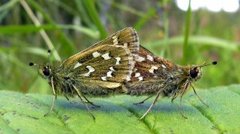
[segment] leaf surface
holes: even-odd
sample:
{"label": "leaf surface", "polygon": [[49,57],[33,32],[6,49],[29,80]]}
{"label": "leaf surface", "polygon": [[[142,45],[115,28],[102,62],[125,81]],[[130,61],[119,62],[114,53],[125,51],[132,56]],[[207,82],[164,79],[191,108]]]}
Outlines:
{"label": "leaf surface", "polygon": [[[108,98],[88,98],[96,104],[102,106],[99,108],[91,108],[91,111],[97,119],[94,121],[78,98],[73,98],[69,101],[59,95],[54,109],[48,116],[44,117],[44,114],[47,113],[50,108],[52,96],[48,95],[32,94],[25,94],[1,90],[0,93],[0,133],[14,134],[17,133],[30,134],[34,133],[43,134],[48,133],[55,134],[79,134],[77,133],[98,134],[106,133],[113,134],[123,134],[127,133],[136,134],[173,134],[182,134],[186,133],[199,134],[232,133],[240,133],[240,85],[233,85],[229,86],[212,88],[207,90],[197,90],[198,95],[207,103],[209,107],[202,104],[191,90],[183,98],[182,104],[179,103],[179,98],[172,104],[169,98],[161,98],[145,119],[139,121],[139,119],[151,103],[154,98],[150,99],[146,103],[139,105],[133,105],[132,103],[141,101],[147,96],[138,97],[123,95],[107,97]],[[186,119],[181,116],[181,113],[188,118]]]}

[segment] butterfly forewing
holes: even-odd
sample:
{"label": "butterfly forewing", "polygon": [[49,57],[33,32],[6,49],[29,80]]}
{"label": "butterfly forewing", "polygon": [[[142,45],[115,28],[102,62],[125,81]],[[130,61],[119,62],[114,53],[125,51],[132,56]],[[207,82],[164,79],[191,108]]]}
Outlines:
{"label": "butterfly forewing", "polygon": [[64,72],[68,77],[76,79],[81,82],[81,81],[87,86],[93,86],[105,88],[109,88],[110,87],[115,88],[122,85],[120,83],[130,78],[135,62],[132,55],[138,51],[139,47],[138,37],[136,31],[132,28],[126,28],[122,30],[113,34],[106,39],[97,43],[83,51],[70,57],[62,63],[61,67]]}
{"label": "butterfly forewing", "polygon": [[104,44],[110,44],[124,46],[126,47],[127,46],[131,53],[138,53],[139,47],[139,38],[137,33],[133,28],[129,27],[128,27],[126,28],[125,28],[113,34],[104,40],[97,43],[94,45],[96,46]]}

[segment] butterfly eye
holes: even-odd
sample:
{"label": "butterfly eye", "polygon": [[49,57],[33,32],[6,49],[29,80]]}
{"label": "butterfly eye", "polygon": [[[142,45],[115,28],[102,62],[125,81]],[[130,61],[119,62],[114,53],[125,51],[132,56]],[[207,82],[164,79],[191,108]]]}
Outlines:
{"label": "butterfly eye", "polygon": [[197,67],[193,68],[191,71],[190,69],[190,74],[191,78],[196,78],[198,75],[199,71]]}
{"label": "butterfly eye", "polygon": [[50,75],[50,71],[48,67],[45,66],[42,71],[45,76],[49,76]]}

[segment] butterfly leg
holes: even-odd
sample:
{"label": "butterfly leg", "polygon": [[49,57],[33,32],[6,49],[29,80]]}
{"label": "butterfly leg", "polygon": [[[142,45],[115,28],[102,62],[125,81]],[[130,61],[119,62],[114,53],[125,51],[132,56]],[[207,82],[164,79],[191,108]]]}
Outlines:
{"label": "butterfly leg", "polygon": [[177,105],[181,115],[183,118],[187,119],[187,118],[184,114],[181,108],[182,106],[182,96],[181,94],[180,101],[180,105],[181,106]]}
{"label": "butterfly leg", "polygon": [[143,100],[139,102],[135,103],[132,104],[137,105],[143,104],[146,100],[147,100],[154,96],[155,95],[151,95],[149,96]]}
{"label": "butterfly leg", "polygon": [[45,114],[43,115],[46,116],[51,112],[52,112],[55,104],[55,100],[57,99],[57,95],[55,89],[53,81],[53,78],[51,78],[51,83],[52,91],[54,96],[52,98],[52,103],[49,111]]}
{"label": "butterfly leg", "polygon": [[88,112],[91,116],[93,119],[94,120],[95,120],[95,116],[91,113],[89,108],[87,104],[83,101],[81,92],[79,92],[79,91],[73,84],[73,87],[81,101],[85,106],[88,111]]}
{"label": "butterfly leg", "polygon": [[82,95],[83,97],[86,101],[86,103],[88,103],[92,105],[93,107],[100,108],[100,106],[95,104],[88,99],[87,98],[86,96]]}
{"label": "butterfly leg", "polygon": [[184,115],[182,110],[180,109],[182,105],[182,98],[186,91],[188,86],[189,86],[190,82],[188,81],[187,81],[184,86],[182,90],[181,89],[182,92],[180,94],[180,107],[178,104],[178,109],[179,109],[181,114],[183,118],[187,119],[188,118]]}
{"label": "butterfly leg", "polygon": [[195,95],[197,96],[201,103],[202,102],[205,106],[209,107],[200,97],[197,93],[193,85],[191,83],[190,86],[191,86],[193,90]]}
{"label": "butterfly leg", "polygon": [[177,97],[179,95],[176,93],[175,93],[172,98],[171,101],[172,104]]}
{"label": "butterfly leg", "polygon": [[140,120],[144,118],[151,110],[153,106],[157,101],[162,91],[163,90],[159,90],[157,93],[157,95],[153,102],[145,113],[141,116]]}
{"label": "butterfly leg", "polygon": [[69,99],[67,95],[64,95],[64,96],[69,102]]}
{"label": "butterfly leg", "polygon": [[[179,105],[177,105],[178,109],[179,110],[181,115],[182,115],[183,118],[187,119],[186,115],[185,117],[181,109],[181,107],[179,107],[182,105],[182,98],[181,96],[180,101],[180,106]],[[177,97],[178,97],[179,93],[175,93],[171,100],[171,102],[172,104]]]}
{"label": "butterfly leg", "polygon": [[184,114],[181,108],[182,106],[182,96],[181,94],[180,101],[180,105],[177,105],[178,109],[180,112],[181,116],[185,119],[187,119],[187,118]]}

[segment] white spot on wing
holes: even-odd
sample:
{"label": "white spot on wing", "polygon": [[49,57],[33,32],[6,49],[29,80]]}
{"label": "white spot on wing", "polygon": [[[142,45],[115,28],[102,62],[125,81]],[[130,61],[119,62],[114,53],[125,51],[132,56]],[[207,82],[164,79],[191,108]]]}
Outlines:
{"label": "white spot on wing", "polygon": [[124,43],[124,47],[128,48],[126,47],[128,47],[128,43]]}
{"label": "white spot on wing", "polygon": [[119,57],[114,58],[116,59],[116,65],[120,64],[120,62],[121,58]]}
{"label": "white spot on wing", "polygon": [[82,64],[78,62],[77,62],[74,67],[74,69],[75,69],[81,66]]}
{"label": "white spot on wing", "polygon": [[109,53],[106,53],[101,56],[105,59],[104,60],[112,59],[111,58],[111,56],[110,58]]}
{"label": "white spot on wing", "polygon": [[166,68],[167,67],[163,64],[161,64],[162,68]]}
{"label": "white spot on wing", "polygon": [[139,73],[135,73],[135,77],[138,77],[142,75]]}
{"label": "white spot on wing", "polygon": [[141,62],[145,60],[145,58],[140,56],[136,56],[136,61]]}
{"label": "white spot on wing", "polygon": [[154,60],[152,56],[151,55],[147,55],[147,59],[151,61],[153,61]]}
{"label": "white spot on wing", "polygon": [[151,68],[149,70],[150,73],[154,73],[154,69],[155,70],[159,68],[156,66],[151,66]]}
{"label": "white spot on wing", "polygon": [[143,77],[138,77],[138,80],[141,81],[143,80]]}
{"label": "white spot on wing", "polygon": [[113,71],[108,71],[107,73],[107,77],[114,77],[112,75]]}
{"label": "white spot on wing", "polygon": [[107,79],[107,78],[108,77],[104,76],[100,78],[104,81],[108,80]]}
{"label": "white spot on wing", "polygon": [[128,75],[126,78],[126,81],[130,81],[131,79],[132,78]]}
{"label": "white spot on wing", "polygon": [[102,55],[98,52],[96,52],[92,53],[92,54],[94,58],[99,56]]}
{"label": "white spot on wing", "polygon": [[108,68],[112,71],[114,71],[116,70],[112,67]]}
{"label": "white spot on wing", "polygon": [[86,66],[86,67],[89,71],[86,73],[82,75],[84,76],[90,76],[91,73],[95,71],[95,69],[91,66]]}

